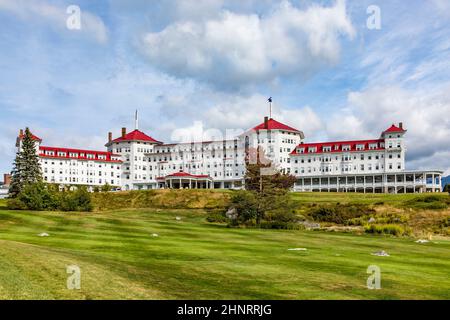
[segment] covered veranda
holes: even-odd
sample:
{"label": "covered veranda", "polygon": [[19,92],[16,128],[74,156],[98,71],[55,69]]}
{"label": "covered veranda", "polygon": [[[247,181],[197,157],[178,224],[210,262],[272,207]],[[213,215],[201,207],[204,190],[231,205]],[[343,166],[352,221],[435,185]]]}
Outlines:
{"label": "covered veranda", "polygon": [[214,187],[214,185],[211,177],[207,175],[195,175],[181,171],[176,173],[168,175],[167,176],[158,178],[159,188],[179,189],[210,189]]}

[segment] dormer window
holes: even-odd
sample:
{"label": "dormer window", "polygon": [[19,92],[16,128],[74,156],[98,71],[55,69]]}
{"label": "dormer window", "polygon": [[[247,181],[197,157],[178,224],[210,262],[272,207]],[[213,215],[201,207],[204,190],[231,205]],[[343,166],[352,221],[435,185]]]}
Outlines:
{"label": "dormer window", "polygon": [[323,152],[331,152],[331,146],[324,146],[323,148]]}
{"label": "dormer window", "polygon": [[303,154],[305,150],[305,148],[298,148],[297,151],[297,153]]}
{"label": "dormer window", "polygon": [[309,153],[315,153],[317,149],[316,147],[309,147],[308,150]]}
{"label": "dormer window", "polygon": [[343,151],[350,151],[350,145],[343,145],[342,148]]}
{"label": "dormer window", "polygon": [[365,146],[363,144],[360,144],[356,145],[356,150],[360,150],[358,151],[364,150]]}

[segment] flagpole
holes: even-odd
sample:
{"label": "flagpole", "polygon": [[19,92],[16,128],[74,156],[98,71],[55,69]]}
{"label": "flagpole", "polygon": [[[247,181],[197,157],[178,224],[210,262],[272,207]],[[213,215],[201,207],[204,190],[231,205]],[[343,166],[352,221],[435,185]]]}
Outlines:
{"label": "flagpole", "polygon": [[269,103],[269,119],[273,118],[272,117],[272,97],[269,97],[268,101]]}
{"label": "flagpole", "polygon": [[135,129],[138,130],[138,110],[136,110],[135,115]]}

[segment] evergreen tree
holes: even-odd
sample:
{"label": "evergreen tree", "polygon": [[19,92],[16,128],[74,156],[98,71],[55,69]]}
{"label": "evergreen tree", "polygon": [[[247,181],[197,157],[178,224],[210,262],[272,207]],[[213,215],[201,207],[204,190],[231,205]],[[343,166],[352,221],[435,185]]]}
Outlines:
{"label": "evergreen tree", "polygon": [[14,198],[23,190],[26,185],[38,182],[42,182],[42,175],[39,161],[39,157],[36,151],[35,142],[29,128],[26,128],[24,136],[22,138],[22,142],[21,149],[17,153],[13,166],[11,183],[9,191],[10,197]]}
{"label": "evergreen tree", "polygon": [[290,203],[289,198],[287,195],[289,191],[295,183],[295,177],[281,172],[272,166],[272,163],[265,157],[262,149],[258,148],[255,152],[248,157],[251,161],[247,161],[246,165],[245,186],[246,191],[253,193],[253,198],[257,200],[253,202],[256,222],[258,225],[265,217],[267,212],[272,211],[276,211],[285,209],[289,211]]}

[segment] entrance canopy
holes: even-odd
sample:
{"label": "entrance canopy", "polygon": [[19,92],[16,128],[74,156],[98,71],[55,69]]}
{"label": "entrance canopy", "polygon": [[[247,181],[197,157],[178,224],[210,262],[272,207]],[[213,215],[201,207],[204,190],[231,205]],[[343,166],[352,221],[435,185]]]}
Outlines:
{"label": "entrance canopy", "polygon": [[168,188],[173,189],[208,189],[213,188],[212,178],[208,175],[195,175],[181,171],[179,172],[162,177],[157,178],[158,182],[160,183],[160,187]]}

